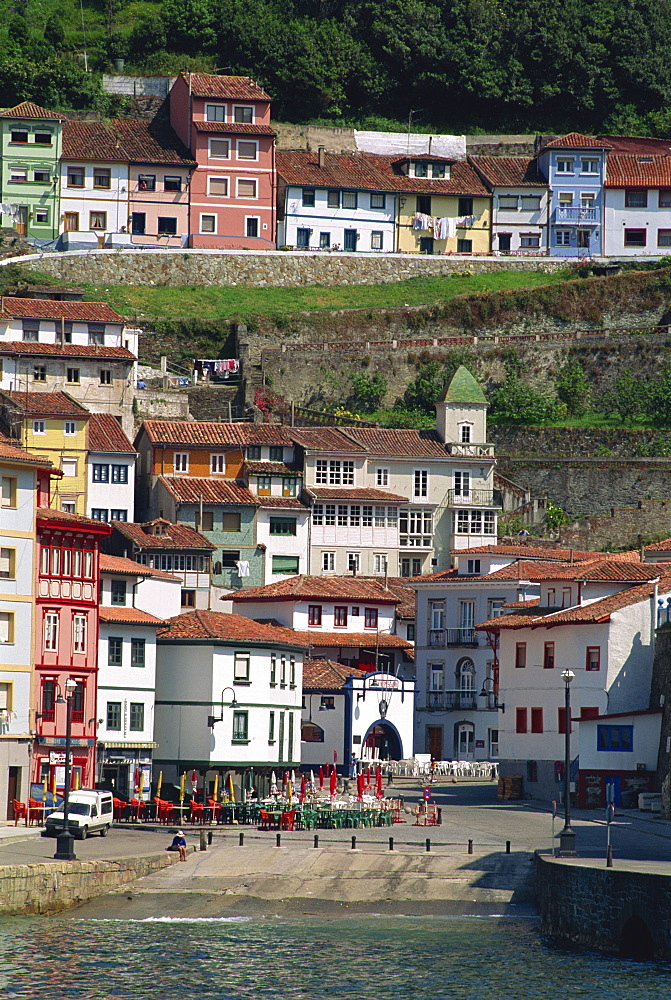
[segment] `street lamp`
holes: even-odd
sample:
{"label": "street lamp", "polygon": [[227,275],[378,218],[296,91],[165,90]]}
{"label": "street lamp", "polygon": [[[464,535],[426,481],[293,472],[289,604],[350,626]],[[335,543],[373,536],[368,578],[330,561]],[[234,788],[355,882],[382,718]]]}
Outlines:
{"label": "street lamp", "polygon": [[[234,688],[227,686],[222,690],[221,697],[221,714],[218,718],[212,715],[208,715],[208,727],[214,730],[214,725],[218,722],[223,722],[224,697],[225,691],[231,691],[233,696],[228,706],[234,710],[239,707]],[[206,810],[208,804],[207,797],[207,765],[203,772],[204,777],[203,784],[203,805]]]}
{"label": "street lamp", "polygon": [[[479,697],[488,699],[493,694],[494,702],[493,709],[505,712],[505,704],[498,702],[498,689],[492,677],[486,677],[483,682],[482,690],[479,693]],[[488,683],[492,685],[491,689],[487,689],[487,685]]]}
{"label": "street lamp", "polygon": [[570,822],[570,765],[571,761],[570,752],[571,718],[570,686],[575,676],[574,672],[567,669],[562,672],[561,678],[565,685],[565,746],[564,769],[564,827],[560,834],[560,844],[558,857],[569,857],[576,856],[576,836]]}
{"label": "street lamp", "polygon": [[64,820],[62,832],[57,836],[57,846],[54,858],[60,860],[77,860],[73,848],[74,838],[69,828],[68,814],[69,806],[70,775],[72,699],[77,686],[76,682],[72,678],[68,678],[65,682],[66,697],[59,693],[56,704],[66,703],[66,728],[64,800],[63,808],[64,812]]}

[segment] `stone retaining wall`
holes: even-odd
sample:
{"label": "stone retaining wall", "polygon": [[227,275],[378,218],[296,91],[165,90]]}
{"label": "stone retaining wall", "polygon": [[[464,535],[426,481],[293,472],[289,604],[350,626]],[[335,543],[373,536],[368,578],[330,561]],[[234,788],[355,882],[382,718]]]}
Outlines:
{"label": "stone retaining wall", "polygon": [[205,252],[198,250],[100,250],[27,256],[19,259],[22,266],[32,266],[67,283],[154,285],[229,285],[293,287],[315,285],[327,286],[390,283],[414,277],[448,275],[464,272],[489,273],[500,271],[543,271],[547,273],[566,268],[566,261],[544,257],[477,258],[450,256],[428,256],[404,254],[377,255],[268,251],[258,253],[220,250]]}
{"label": "stone retaining wall", "polygon": [[605,859],[599,868],[560,862],[535,854],[537,899],[541,920],[541,931],[561,943],[597,950],[607,954],[667,960],[671,957],[671,874],[617,870],[617,859],[613,868],[605,868]]}
{"label": "stone retaining wall", "polygon": [[154,855],[111,860],[60,862],[26,865],[0,866],[0,915],[50,914],[65,910],[178,862],[178,854],[163,853]]}

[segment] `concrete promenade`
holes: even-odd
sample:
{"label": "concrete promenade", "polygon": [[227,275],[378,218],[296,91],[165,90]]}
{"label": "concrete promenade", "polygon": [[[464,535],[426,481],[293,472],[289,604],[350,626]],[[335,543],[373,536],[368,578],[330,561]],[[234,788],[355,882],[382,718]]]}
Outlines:
{"label": "concrete promenade", "polygon": [[[434,785],[434,801],[443,809],[441,827],[414,827],[412,815],[405,823],[383,828],[283,832],[278,850],[275,834],[247,826],[214,827],[212,844],[206,852],[199,852],[200,828],[185,828],[190,851],[187,863],[156,872],[78,907],[77,916],[221,915],[241,912],[332,913],[349,910],[425,913],[531,913],[534,899],[532,852],[551,849],[551,817],[537,802],[497,802],[495,784],[473,780]],[[631,811],[618,816],[612,827],[615,865],[640,870],[671,871],[671,823]],[[105,838],[93,837],[75,844],[77,859],[84,862],[114,861],[160,854],[171,840],[171,828],[118,826]],[[4,826],[0,828],[0,866],[39,866],[42,871],[53,861],[55,841],[25,827]],[[605,865],[606,828],[601,811],[580,811],[574,816],[581,864]],[[418,801],[422,789],[419,782],[403,778],[388,790],[404,797],[408,806]],[[394,851],[389,851],[389,836],[394,838]],[[473,855],[468,854],[468,841],[473,840]],[[315,833],[319,838],[319,848],[313,848]],[[244,846],[239,845],[239,834],[244,833]],[[555,832],[563,825],[558,817]],[[350,846],[356,835],[356,851]]]}

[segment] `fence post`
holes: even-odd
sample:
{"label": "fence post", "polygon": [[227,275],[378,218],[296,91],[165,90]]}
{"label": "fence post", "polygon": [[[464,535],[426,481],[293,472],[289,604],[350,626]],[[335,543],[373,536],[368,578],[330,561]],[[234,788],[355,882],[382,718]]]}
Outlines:
{"label": "fence post", "polygon": [[200,846],[199,848],[201,852],[207,851],[207,839],[205,830],[200,830]]}

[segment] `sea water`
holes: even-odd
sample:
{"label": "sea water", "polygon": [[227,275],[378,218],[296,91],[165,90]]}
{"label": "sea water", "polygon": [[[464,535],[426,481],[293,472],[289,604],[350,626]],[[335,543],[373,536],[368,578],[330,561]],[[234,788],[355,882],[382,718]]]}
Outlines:
{"label": "sea water", "polygon": [[554,949],[540,938],[536,921],[498,918],[388,917],[380,915],[342,919],[291,919],[283,917],[204,919],[91,920],[34,918],[0,921],[0,993],[3,998],[29,998],[33,1000],[188,1000],[222,998],[229,1000],[316,1000],[327,997],[333,1000],[443,1000],[667,1000],[671,997],[671,968]]}

